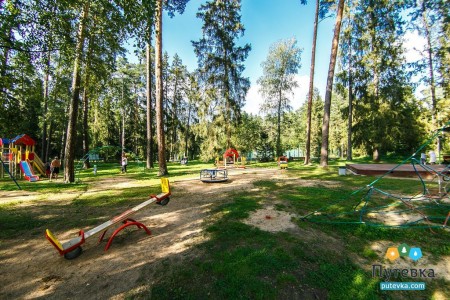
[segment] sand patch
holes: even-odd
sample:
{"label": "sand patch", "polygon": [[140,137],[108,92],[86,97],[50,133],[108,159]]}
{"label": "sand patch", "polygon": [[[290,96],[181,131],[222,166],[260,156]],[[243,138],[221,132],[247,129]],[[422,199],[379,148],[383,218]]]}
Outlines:
{"label": "sand patch", "polygon": [[251,214],[248,219],[243,222],[248,225],[254,226],[262,230],[270,232],[276,232],[285,231],[289,229],[294,229],[298,226],[292,222],[292,218],[297,216],[294,214],[282,211],[275,210],[274,206],[269,206],[267,207],[256,211]]}

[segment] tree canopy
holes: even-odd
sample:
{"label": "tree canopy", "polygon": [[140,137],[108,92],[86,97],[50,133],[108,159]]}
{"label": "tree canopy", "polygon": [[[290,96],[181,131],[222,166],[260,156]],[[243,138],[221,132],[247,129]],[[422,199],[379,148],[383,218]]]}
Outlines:
{"label": "tree canopy", "polygon": [[[36,151],[44,161],[55,155],[63,158],[66,182],[74,182],[74,161],[92,149],[104,145],[118,146],[146,158],[149,169],[157,160],[161,175],[166,174],[165,162],[182,158],[212,160],[233,145],[246,156],[268,160],[293,151],[299,156],[311,156],[311,161],[317,161],[321,153],[325,160],[330,156],[348,157],[369,155],[376,161],[384,155],[409,153],[420,145],[426,135],[449,120],[450,72],[449,36],[450,32],[449,5],[439,0],[377,1],[373,0],[345,1],[342,10],[342,28],[335,37],[336,74],[330,72],[326,95],[321,95],[312,77],[309,91],[310,107],[300,99],[296,99],[299,109],[291,110],[291,93],[297,85],[295,75],[302,70],[300,56],[303,48],[312,43],[302,36],[286,40],[268,42],[273,44],[261,66],[262,75],[256,83],[245,76],[245,65],[252,48],[244,38],[245,27],[241,19],[241,0],[209,0],[199,5],[197,16],[202,23],[201,38],[192,42],[193,48],[179,51],[193,51],[197,58],[197,69],[190,69],[181,58],[183,53],[167,53],[160,41],[164,33],[157,23],[157,8],[164,9],[171,18],[185,11],[188,0],[155,1],[57,0],[5,0],[0,3],[0,130],[2,137],[10,138],[25,132],[37,141]],[[242,111],[252,84],[260,86],[262,115],[253,115]],[[421,37],[426,43],[415,61],[407,61],[405,39],[409,35]],[[327,17],[337,17],[340,1],[319,1],[317,20]],[[131,47],[137,59],[131,63],[125,56]],[[427,88],[421,96],[415,90],[419,84]],[[300,17],[305,2],[301,0],[297,3]]]}

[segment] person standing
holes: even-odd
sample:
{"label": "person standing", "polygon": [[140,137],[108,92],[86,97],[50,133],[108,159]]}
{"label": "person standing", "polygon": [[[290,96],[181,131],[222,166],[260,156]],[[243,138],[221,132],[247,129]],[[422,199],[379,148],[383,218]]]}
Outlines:
{"label": "person standing", "polygon": [[122,162],[121,160],[122,168],[122,173],[126,173],[127,171],[127,158],[125,153],[123,153],[122,156]]}
{"label": "person standing", "polygon": [[424,165],[426,164],[426,154],[425,153],[421,153],[421,158],[420,163]]}
{"label": "person standing", "polygon": [[429,161],[431,165],[434,165],[436,162],[436,155],[434,151],[432,150],[430,150],[429,153]]}
{"label": "person standing", "polygon": [[53,175],[54,173],[55,175],[55,180],[59,179],[58,178],[59,170],[61,166],[61,163],[58,157],[56,156],[52,161],[50,165],[50,181],[52,181]]}

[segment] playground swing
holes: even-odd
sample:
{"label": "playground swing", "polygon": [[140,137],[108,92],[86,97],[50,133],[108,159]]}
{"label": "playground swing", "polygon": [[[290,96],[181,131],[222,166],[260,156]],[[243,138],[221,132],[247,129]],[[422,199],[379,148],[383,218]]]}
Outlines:
{"label": "playground swing", "polygon": [[151,236],[151,232],[145,225],[130,218],[130,216],[152,203],[155,203],[163,206],[168,204],[170,200],[169,196],[171,196],[169,180],[166,178],[161,178],[161,186],[162,192],[157,195],[150,195],[150,199],[130,209],[102,224],[85,232],[80,229],[79,236],[64,243],[61,243],[49,229],[46,230],[46,239],[56,248],[59,253],[67,259],[73,259],[79,256],[82,252],[81,244],[84,244],[86,239],[98,233],[103,232],[99,238],[99,244],[103,239],[108,229],[119,222],[123,223],[120,227],[116,229],[110,237],[105,247],[104,251],[108,250],[114,238],[120,231],[129,226],[135,225],[140,229],[144,229],[147,234]]}

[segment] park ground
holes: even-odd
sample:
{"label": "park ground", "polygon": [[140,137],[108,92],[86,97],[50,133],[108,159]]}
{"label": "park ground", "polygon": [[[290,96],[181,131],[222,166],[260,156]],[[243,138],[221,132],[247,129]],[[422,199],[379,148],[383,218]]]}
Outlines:
{"label": "park ground", "polygon": [[[302,216],[338,200],[373,181],[373,177],[348,175],[339,177],[337,165],[344,162],[333,162],[327,170],[314,165],[304,166],[299,162],[291,163],[289,170],[279,170],[274,163],[250,165],[247,169],[231,170],[227,183],[208,184],[198,181],[199,171],[213,165],[194,162],[185,167],[171,162],[169,168],[172,191],[171,200],[167,206],[152,205],[136,213],[133,218],[145,224],[153,232],[150,236],[132,226],[124,230],[115,238],[109,251],[104,251],[105,241],[98,243],[96,237],[87,240],[80,256],[72,260],[63,259],[45,238],[45,229],[50,229],[62,242],[76,237],[80,229],[90,229],[139,204],[160,191],[156,170],[145,170],[140,162],[131,162],[128,174],[121,174],[117,164],[99,163],[96,176],[91,170],[79,170],[76,184],[64,184],[61,179],[50,182],[45,179],[35,183],[20,181],[21,191],[9,179],[0,180],[0,299],[353,299],[450,299],[450,233],[448,229],[412,228],[400,229],[341,223],[316,223],[302,220]],[[373,265],[381,265],[384,270],[426,270],[421,276],[390,279],[396,282],[426,282],[426,289],[422,291],[380,291],[380,282],[386,281],[373,273]],[[391,263],[384,257],[387,249],[403,243],[421,248],[423,257],[416,262],[403,257]],[[392,192],[404,190],[418,183],[417,179],[386,179],[383,184]],[[349,209],[348,202],[337,209]],[[430,278],[430,269],[435,276]]]}

